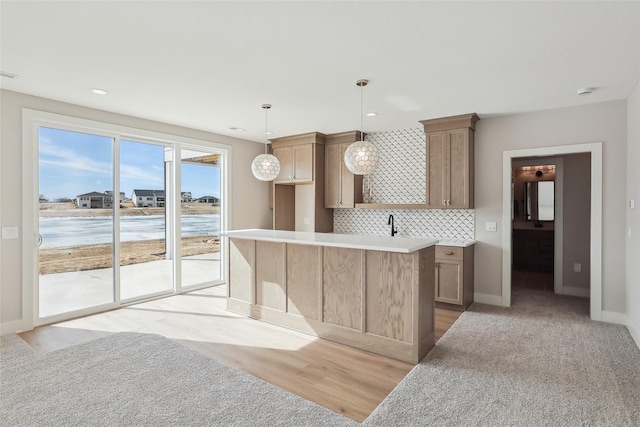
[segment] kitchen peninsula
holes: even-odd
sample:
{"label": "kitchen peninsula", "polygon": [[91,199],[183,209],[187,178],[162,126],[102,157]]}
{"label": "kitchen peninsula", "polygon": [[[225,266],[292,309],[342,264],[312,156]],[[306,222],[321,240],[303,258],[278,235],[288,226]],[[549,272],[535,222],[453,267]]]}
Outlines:
{"label": "kitchen peninsula", "polygon": [[231,311],[372,352],[412,363],[418,363],[434,345],[434,289],[435,247],[437,240],[425,238],[409,238],[370,236],[254,229],[220,233],[229,238],[229,278],[227,309]]}

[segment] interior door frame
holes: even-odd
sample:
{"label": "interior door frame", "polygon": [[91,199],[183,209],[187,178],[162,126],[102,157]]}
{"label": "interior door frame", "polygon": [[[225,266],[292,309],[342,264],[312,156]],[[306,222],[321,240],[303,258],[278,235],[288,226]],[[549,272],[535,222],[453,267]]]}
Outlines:
{"label": "interior door frame", "polygon": [[504,151],[503,156],[503,223],[502,246],[502,305],[508,308],[511,304],[511,296],[512,232],[511,209],[512,203],[511,198],[512,160],[524,157],[543,157],[560,156],[570,154],[587,153],[591,154],[591,175],[590,250],[590,316],[592,320],[602,321],[602,176],[602,142],[579,144]]}
{"label": "interior door frame", "polygon": [[[180,148],[188,146],[219,152],[221,157],[220,176],[221,203],[220,210],[220,230],[225,231],[230,227],[231,207],[229,190],[231,186],[229,165],[232,157],[232,147],[226,144],[196,139],[70,116],[25,108],[22,111],[22,286],[22,325],[21,330],[26,331],[40,325],[36,300],[38,296],[36,289],[39,277],[37,258],[38,240],[38,213],[36,208],[38,199],[38,179],[39,163],[38,148],[40,127],[45,127],[89,133],[136,141],[150,141]],[[130,302],[115,302],[73,312],[73,318],[141,302],[143,299]],[[228,274],[225,267],[228,257],[226,248],[221,242],[221,280],[226,283]],[[58,315],[47,318],[47,323],[60,321],[70,317]],[[175,178],[176,170],[179,166],[173,161],[173,173]],[[174,208],[174,218],[179,217],[176,213]],[[179,288],[175,292],[181,292]]]}

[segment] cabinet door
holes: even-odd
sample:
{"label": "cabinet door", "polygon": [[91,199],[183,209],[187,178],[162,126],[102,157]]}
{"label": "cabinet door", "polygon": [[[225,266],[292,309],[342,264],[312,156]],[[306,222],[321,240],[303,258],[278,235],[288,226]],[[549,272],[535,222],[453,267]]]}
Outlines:
{"label": "cabinet door", "polygon": [[447,131],[447,148],[446,152],[447,158],[446,165],[447,171],[445,175],[446,186],[445,191],[447,201],[446,206],[453,208],[465,208],[469,207],[470,179],[470,172],[469,137],[469,129],[464,128],[450,131]]}
{"label": "cabinet door", "polygon": [[293,147],[283,147],[279,148],[273,148],[273,155],[277,157],[280,163],[280,172],[278,176],[275,180],[275,182],[289,182],[293,181],[294,173],[294,164]]}
{"label": "cabinet door", "polygon": [[444,166],[447,159],[446,153],[447,151],[447,131],[427,133],[427,204],[431,207],[444,207],[446,198],[445,191],[445,176],[446,172]]}
{"label": "cabinet door", "polygon": [[325,208],[336,208],[340,207],[341,197],[341,166],[342,162],[341,153],[343,152],[340,144],[330,144],[325,146]]}
{"label": "cabinet door", "polygon": [[436,294],[435,301],[440,302],[459,305],[463,305],[463,294],[462,290],[463,276],[462,261],[444,260],[436,259]]}
{"label": "cabinet door", "polygon": [[468,127],[454,130],[427,133],[427,140],[427,192],[427,203],[429,207],[448,208],[468,208],[472,206],[471,199],[471,173],[472,167],[470,163],[470,135]]}
{"label": "cabinet door", "polygon": [[[357,177],[348,169],[344,161],[344,153],[351,143],[346,143],[344,144],[340,144],[340,154],[339,158],[340,170],[340,188],[341,192],[340,205],[341,208],[354,208],[356,203],[362,200],[361,190],[362,184],[362,176]],[[356,192],[357,192],[356,187],[358,181],[360,184],[360,197],[357,197]]]}
{"label": "cabinet door", "polygon": [[313,151],[314,147],[313,144],[304,144],[306,145],[293,146],[293,166],[294,168],[293,173],[294,181],[299,182],[309,182],[313,181]]}

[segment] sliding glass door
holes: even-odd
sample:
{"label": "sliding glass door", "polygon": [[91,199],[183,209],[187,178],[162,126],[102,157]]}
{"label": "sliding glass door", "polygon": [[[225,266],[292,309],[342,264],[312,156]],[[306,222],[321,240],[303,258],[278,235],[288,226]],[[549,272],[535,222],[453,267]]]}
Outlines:
{"label": "sliding glass door", "polygon": [[[25,181],[33,181],[32,192],[25,194],[25,200],[34,200],[32,219],[24,222],[26,262],[33,275],[33,292],[26,290],[24,295],[33,295],[33,315],[35,326],[115,308],[133,302],[221,283],[223,278],[221,243],[219,233],[224,223],[224,162],[228,151],[195,145],[193,140],[136,130],[147,137],[126,137],[111,129],[100,131],[98,127],[110,125],[91,123],[87,126],[61,125],[60,116],[37,112],[39,116],[55,116],[51,127],[34,120],[33,134],[28,128],[26,133],[35,143],[23,152],[36,168],[23,167]],[[29,234],[37,238],[33,243],[27,238]],[[87,122],[64,117],[71,122]]]}
{"label": "sliding glass door", "polygon": [[40,127],[38,142],[39,162],[38,199],[39,248],[38,261],[39,285],[38,299],[39,317],[44,318],[67,312],[77,311],[114,302],[113,259],[113,216],[114,209],[110,193],[113,181],[113,156],[114,138],[86,133]]}

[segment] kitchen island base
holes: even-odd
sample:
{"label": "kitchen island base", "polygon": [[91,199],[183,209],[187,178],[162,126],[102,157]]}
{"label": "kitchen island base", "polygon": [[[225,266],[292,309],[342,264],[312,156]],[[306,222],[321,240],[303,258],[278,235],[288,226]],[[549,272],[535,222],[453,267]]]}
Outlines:
{"label": "kitchen island base", "polygon": [[232,237],[234,232],[229,232],[229,280],[227,310],[368,351],[411,363],[418,363],[434,345],[434,289],[435,245],[407,252],[373,250],[362,248],[327,246],[321,243],[305,244]]}

